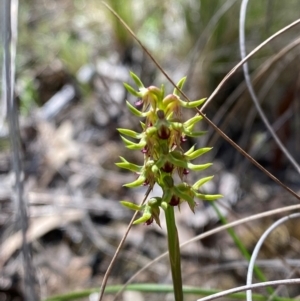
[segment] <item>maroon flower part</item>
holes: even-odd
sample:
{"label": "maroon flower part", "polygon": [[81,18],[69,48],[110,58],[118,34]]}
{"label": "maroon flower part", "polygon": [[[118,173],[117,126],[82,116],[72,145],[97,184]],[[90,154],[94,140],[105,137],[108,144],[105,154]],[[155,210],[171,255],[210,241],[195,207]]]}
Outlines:
{"label": "maroon flower part", "polygon": [[183,169],[183,175],[188,175],[190,172],[188,169]]}
{"label": "maroon flower part", "polygon": [[153,222],[153,216],[152,216],[145,222],[145,226],[146,224],[147,226],[152,224]]}
{"label": "maroon flower part", "polygon": [[169,203],[169,205],[175,207],[173,206],[178,206],[180,203],[180,198],[178,196],[174,195],[173,195]]}
{"label": "maroon flower part", "polygon": [[170,129],[165,125],[163,123],[163,126],[162,124],[158,130],[157,135],[158,133],[159,138],[165,140],[169,138],[171,133]]}
{"label": "maroon flower part", "polygon": [[163,171],[167,173],[171,173],[173,171],[174,167],[174,165],[172,163],[168,162],[166,162],[164,166],[162,168]]}
{"label": "maroon flower part", "polygon": [[141,100],[136,101],[134,104],[137,108],[140,108],[143,104],[143,100],[139,99]]}

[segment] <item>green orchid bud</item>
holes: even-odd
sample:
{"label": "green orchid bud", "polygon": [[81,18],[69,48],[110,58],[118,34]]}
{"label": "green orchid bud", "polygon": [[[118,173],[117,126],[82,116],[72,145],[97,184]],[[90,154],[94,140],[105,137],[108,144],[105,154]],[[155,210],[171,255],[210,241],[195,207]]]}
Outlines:
{"label": "green orchid bud", "polygon": [[167,202],[163,201],[162,200],[161,207],[163,210],[167,210],[168,206],[169,206]]}
{"label": "green orchid bud", "polygon": [[152,170],[153,174],[158,174],[160,170],[158,166],[156,164],[151,167],[151,172]]}

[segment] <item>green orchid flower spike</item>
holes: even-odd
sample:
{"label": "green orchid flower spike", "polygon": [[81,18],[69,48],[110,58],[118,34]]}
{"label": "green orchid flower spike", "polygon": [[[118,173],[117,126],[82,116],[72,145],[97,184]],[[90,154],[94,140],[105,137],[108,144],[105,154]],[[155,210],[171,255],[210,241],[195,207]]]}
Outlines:
{"label": "green orchid flower spike", "polygon": [[[192,184],[188,183],[187,175],[192,171],[200,171],[208,168],[213,164],[193,164],[192,161],[210,151],[210,147],[197,149],[193,145],[188,151],[184,152],[182,145],[188,137],[199,137],[206,132],[193,130],[195,126],[203,117],[197,114],[188,120],[183,122],[181,108],[191,109],[200,106],[205,102],[205,98],[199,100],[188,102],[181,99],[179,89],[183,88],[186,78],[182,78],[178,83],[172,94],[165,96],[164,85],[159,88],[154,86],[146,87],[132,71],[130,74],[138,89],[133,88],[128,84],[124,84],[127,91],[137,98],[136,106],[126,102],[128,108],[131,113],[141,119],[141,133],[128,129],[117,129],[126,147],[132,150],[140,150],[144,155],[144,163],[142,167],[129,162],[122,157],[117,166],[131,171],[137,174],[137,180],[123,185],[127,187],[135,187],[149,185],[151,190],[156,183],[162,188],[162,196],[152,197],[141,206],[125,201],[120,202],[123,206],[141,213],[140,217],[133,224],[143,223],[149,225],[155,221],[160,227],[160,212],[165,212],[168,235],[169,253],[173,279],[175,300],[179,301],[183,300],[180,264],[180,251],[174,212],[174,208],[186,203],[194,213],[197,199],[208,201],[212,201],[222,197],[220,194],[208,195],[201,188],[207,182],[212,180],[213,176],[203,178]],[[177,173],[181,182],[175,184],[175,177]]]}

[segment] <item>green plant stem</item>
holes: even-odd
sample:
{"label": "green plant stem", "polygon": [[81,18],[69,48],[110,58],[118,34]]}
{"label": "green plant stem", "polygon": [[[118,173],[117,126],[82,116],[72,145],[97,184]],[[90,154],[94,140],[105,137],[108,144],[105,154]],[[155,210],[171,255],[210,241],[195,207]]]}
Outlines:
{"label": "green plant stem", "polygon": [[[243,256],[247,261],[250,261],[251,256],[246,248],[243,243],[236,234],[233,228],[228,228],[227,230],[229,234],[232,238],[235,244],[238,248]],[[260,268],[258,266],[254,266],[254,272],[258,279],[262,282],[268,281],[267,280]],[[215,203],[211,203],[219,218],[223,225],[227,225],[227,221],[218,208]],[[274,289],[270,287],[266,288],[269,294],[273,294],[274,293]],[[277,297],[273,296],[274,300],[278,300]]]}
{"label": "green plant stem", "polygon": [[[142,283],[140,284],[131,284],[126,287],[126,291],[135,291],[147,293],[169,293],[173,292],[173,288],[171,285],[148,283]],[[92,288],[90,289],[82,290],[54,296],[44,299],[44,301],[65,301],[76,300],[81,299],[87,297],[93,293],[98,293],[100,288]],[[220,292],[220,290],[199,288],[197,287],[184,286],[183,289],[184,294],[192,294],[198,296],[206,296],[214,294]],[[113,285],[106,287],[106,293],[117,293],[124,285]],[[246,299],[246,294],[242,292],[227,296],[233,299],[244,300]],[[251,298],[255,301],[267,301],[269,297],[258,294],[253,294]],[[278,301],[292,301],[295,299],[291,299],[282,297],[278,297]]]}
{"label": "green plant stem", "polygon": [[166,222],[167,228],[168,242],[169,256],[172,275],[174,291],[175,301],[182,301],[183,299],[182,281],[180,251],[178,235],[176,224],[174,211],[174,207],[170,206],[169,205],[165,211]]}

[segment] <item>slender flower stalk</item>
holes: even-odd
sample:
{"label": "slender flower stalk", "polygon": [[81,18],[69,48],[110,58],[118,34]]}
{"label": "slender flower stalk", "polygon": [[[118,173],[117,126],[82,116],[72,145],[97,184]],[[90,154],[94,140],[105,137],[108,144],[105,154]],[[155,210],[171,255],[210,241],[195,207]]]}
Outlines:
{"label": "slender flower stalk", "polygon": [[[207,201],[212,201],[222,197],[220,194],[212,195],[205,194],[201,189],[202,185],[211,180],[213,176],[202,178],[192,185],[185,180],[190,171],[201,171],[213,165],[209,163],[196,165],[190,162],[212,149],[208,147],[197,149],[193,146],[188,151],[184,152],[182,145],[188,137],[195,137],[202,136],[206,132],[194,130],[195,125],[202,120],[202,116],[197,115],[186,121],[182,120],[181,108],[194,108],[203,104],[205,99],[187,102],[181,100],[179,91],[175,88],[173,93],[165,96],[164,86],[160,88],[153,86],[146,88],[138,77],[131,72],[131,76],[138,88],[137,90],[125,83],[125,88],[138,99],[134,106],[127,101],[127,107],[132,114],[144,120],[141,124],[142,132],[138,133],[128,129],[118,129],[125,146],[132,150],[140,150],[144,155],[144,164],[140,166],[129,162],[122,157],[117,166],[131,171],[137,174],[137,180],[123,185],[131,188],[141,186],[148,186],[152,189],[156,183],[162,188],[162,196],[152,197],[144,204],[140,206],[123,200],[121,204],[130,209],[141,212],[141,217],[135,220],[134,224],[144,223],[149,226],[154,221],[160,226],[160,209],[165,213],[168,236],[169,257],[173,281],[175,300],[179,301],[183,300],[180,254],[179,242],[174,211],[174,206],[179,208],[185,201],[193,212],[196,205],[195,198]],[[185,77],[178,82],[177,87],[181,90],[186,79]],[[175,174],[179,175],[180,183],[175,183]]]}

